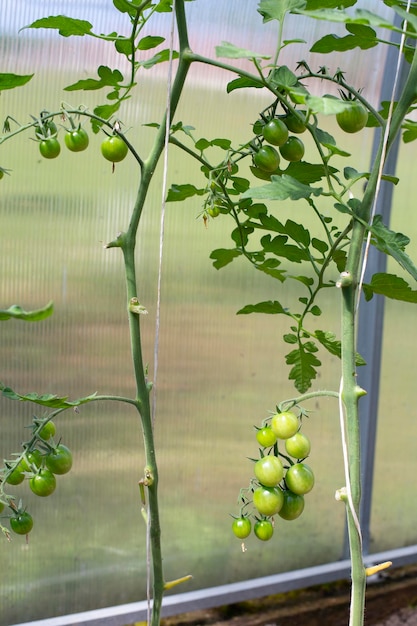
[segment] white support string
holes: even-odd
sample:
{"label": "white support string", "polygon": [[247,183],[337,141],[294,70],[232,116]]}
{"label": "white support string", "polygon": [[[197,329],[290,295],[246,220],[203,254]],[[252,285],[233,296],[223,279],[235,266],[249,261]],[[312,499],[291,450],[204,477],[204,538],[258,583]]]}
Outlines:
{"label": "white support string", "polygon": [[[158,270],[157,287],[157,297],[155,323],[154,356],[153,381],[153,393],[151,415],[152,426],[154,429],[156,414],[157,380],[158,370],[158,361],[160,329],[161,293],[162,269],[164,239],[167,185],[168,165],[168,152],[170,129],[172,80],[173,70],[173,57],[175,22],[175,0],[172,1],[172,16],[170,32],[170,43],[167,80],[166,109],[165,115],[166,119],[165,130],[162,191],[160,225]],[[149,626],[151,619],[151,560],[150,521],[149,501],[147,507],[147,525],[146,542],[147,564],[147,621]]]}
{"label": "white support string", "polygon": [[[376,211],[378,199],[383,172],[392,117],[401,64],[401,60],[406,38],[405,32],[407,28],[407,22],[405,22],[400,42],[395,75],[386,124],[383,141],[381,160],[378,173],[376,191],[370,218],[370,224],[373,221]],[[342,400],[343,376],[340,381],[339,400],[339,410],[343,457],[346,485],[346,494],[349,507],[351,513],[361,541],[362,542],[360,523],[355,510],[352,498],[352,492],[349,469],[348,452],[346,438],[346,425],[345,414]],[[371,242],[371,232],[369,231],[367,236],[365,250],[361,268],[355,312],[355,316],[357,319],[360,299],[368,259]],[[410,0],[408,0],[407,11],[410,9]]]}

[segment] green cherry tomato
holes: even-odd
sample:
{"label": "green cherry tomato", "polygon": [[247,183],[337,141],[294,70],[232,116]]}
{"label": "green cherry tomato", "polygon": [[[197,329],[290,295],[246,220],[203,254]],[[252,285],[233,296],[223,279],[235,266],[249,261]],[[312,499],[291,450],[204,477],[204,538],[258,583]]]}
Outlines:
{"label": "green cherry tomato", "polygon": [[4,177],[4,173],[3,169],[0,168],[0,180]]}
{"label": "green cherry tomato", "polygon": [[280,413],[276,413],[271,420],[271,427],[277,438],[282,439],[287,439],[293,436],[297,431],[299,427],[298,417],[293,413],[289,411],[285,411]]}
{"label": "green cherry tomato", "polygon": [[18,513],[13,517],[10,518],[10,524],[11,528],[16,534],[23,535],[27,534],[32,530],[33,526],[33,519],[31,515],[25,511],[23,511]]}
{"label": "green cherry tomato", "polygon": [[297,162],[301,160],[304,155],[305,150],[303,141],[297,137],[291,136],[279,149],[281,156],[286,160],[290,162]]}
{"label": "green cherry tomato", "polygon": [[79,127],[78,129],[74,129],[66,132],[64,139],[66,147],[73,152],[79,152],[84,150],[88,147],[89,143],[89,138],[87,132],[83,128]]}
{"label": "green cherry tomato", "polygon": [[314,474],[310,467],[303,463],[296,463],[289,468],[285,476],[285,482],[289,490],[298,495],[303,495],[309,493],[312,489],[314,485]]}
{"label": "green cherry tomato", "polygon": [[56,479],[54,474],[48,469],[40,469],[29,481],[29,485],[32,492],[39,496],[44,497],[51,495],[54,491],[56,487]]}
{"label": "green cherry tomato", "polygon": [[260,520],[255,523],[254,528],[254,532],[257,538],[263,541],[267,541],[271,539],[274,531],[272,522],[268,520]]}
{"label": "green cherry tomato", "polygon": [[20,462],[12,471],[9,475],[6,480],[7,483],[13,485],[18,485],[22,483],[23,482],[25,477],[23,472],[25,471],[24,468]]}
{"label": "green cherry tomato", "polygon": [[283,120],[289,131],[298,134],[305,132],[306,128],[305,123],[304,125],[303,120],[305,120],[305,115],[302,111],[297,111],[297,115],[289,114],[283,118]]}
{"label": "green cherry tomato", "polygon": [[267,487],[261,486],[256,488],[253,495],[253,504],[261,515],[272,516],[278,513],[282,506],[284,501],[283,491],[278,487]]}
{"label": "green cherry tomato", "polygon": [[4,503],[0,501],[0,514],[4,511],[5,505]]}
{"label": "green cherry tomato", "polygon": [[305,503],[303,495],[296,494],[289,490],[284,490],[284,503],[281,509],[278,514],[281,518],[290,521],[295,519],[299,517],[303,512]]}
{"label": "green cherry tomato", "polygon": [[275,148],[271,146],[267,145],[262,147],[254,154],[253,161],[255,166],[260,169],[267,172],[274,172],[279,167],[280,159],[279,154]]}
{"label": "green cherry tomato", "polygon": [[269,426],[265,426],[257,430],[256,437],[259,444],[264,448],[273,446],[277,442],[277,437]]}
{"label": "green cherry tomato", "polygon": [[291,457],[299,459],[303,459],[309,455],[311,448],[310,440],[307,436],[300,432],[297,432],[296,434],[289,438],[285,440],[285,445],[286,451]]}
{"label": "green cherry tomato", "polygon": [[250,519],[248,517],[242,516],[242,517],[234,519],[232,525],[232,530],[235,536],[240,539],[246,539],[250,534],[252,526]]}
{"label": "green cherry tomato", "polygon": [[26,453],[26,458],[22,458],[22,460],[20,464],[24,471],[28,472],[33,471],[33,467],[39,469],[42,463],[42,454],[40,450],[35,449],[30,452]]}
{"label": "green cherry tomato", "polygon": [[215,205],[210,206],[207,208],[207,212],[210,216],[210,217],[214,218],[218,217],[220,213],[220,209],[219,206],[214,204]]}
{"label": "green cherry tomato", "polygon": [[338,124],[341,129],[348,133],[356,133],[363,129],[366,125],[368,118],[368,113],[364,106],[361,103],[353,101],[350,106],[337,114],[336,119]]}
{"label": "green cherry tomato", "polygon": [[263,127],[262,134],[265,140],[270,144],[277,146],[281,146],[287,141],[288,137],[288,129],[282,120],[276,118],[271,120]]}
{"label": "green cherry tomato", "polygon": [[270,487],[276,487],[282,479],[284,475],[284,469],[281,461],[278,457],[271,455],[267,455],[256,461],[254,468],[254,472],[257,479],[263,486]]}
{"label": "green cherry tomato", "polygon": [[68,447],[60,443],[57,447],[46,456],[46,467],[54,474],[60,475],[65,474],[69,472],[72,466],[72,454]]}
{"label": "green cherry tomato", "polygon": [[41,429],[38,436],[44,440],[47,440],[54,436],[56,432],[56,427],[54,423],[55,422],[49,421],[45,423],[45,424]]}
{"label": "green cherry tomato", "polygon": [[61,150],[59,141],[54,137],[41,140],[39,144],[39,149],[41,154],[44,158],[51,159],[55,158],[59,155]]}
{"label": "green cherry tomato", "polygon": [[108,137],[102,142],[101,147],[101,151],[104,158],[114,163],[122,161],[126,156],[128,152],[128,148],[126,144],[119,136],[114,135]]}

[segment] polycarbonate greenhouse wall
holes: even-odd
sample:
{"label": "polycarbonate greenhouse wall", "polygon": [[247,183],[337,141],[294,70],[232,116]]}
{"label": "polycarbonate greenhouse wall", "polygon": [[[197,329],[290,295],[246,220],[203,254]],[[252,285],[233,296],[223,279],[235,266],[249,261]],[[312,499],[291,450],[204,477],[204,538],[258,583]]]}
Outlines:
{"label": "polycarbonate greenhouse wall", "polygon": [[[348,577],[344,509],[333,496],[344,483],[337,404],[332,400],[314,400],[305,429],[312,442],[311,461],[317,480],[302,517],[294,523],[280,522],[271,543],[248,540],[245,554],[229,531],[240,487],[246,486],[252,473],[248,458],[258,453],[253,430],[281,400],[295,395],[283,358],[282,337],[287,328],[279,316],[236,316],[236,311],[248,303],[274,298],[275,285],[241,262],[216,272],[208,256],[228,241],[231,224],[213,219],[205,229],[198,199],[167,206],[163,256],[162,299],[156,426],[160,471],[164,565],[167,580],[190,574],[193,580],[165,597],[165,616]],[[17,303],[30,310],[53,300],[56,308],[52,318],[33,325],[13,321],[0,325],[1,381],[19,392],[51,393],[76,398],[93,393],[133,395],[134,385],[125,315],[125,295],[120,252],[103,248],[125,226],[136,190],[137,171],[132,158],[112,170],[100,155],[100,136],[92,136],[85,153],[66,153],[50,163],[40,158],[36,144],[26,133],[0,147],[0,166],[13,171],[0,182],[1,309]],[[144,468],[142,438],[135,412],[123,405],[95,403],[57,418],[58,434],[74,453],[74,469],[61,479],[52,498],[36,498],[23,486],[21,493],[36,522],[28,543],[18,537],[3,542],[0,554],[0,626],[20,624],[101,624],[117,626],[146,619],[146,529],[141,517],[138,483]],[[412,306],[376,299],[361,307],[359,349],[369,364],[359,381],[369,392],[361,405],[365,456],[363,518],[367,563],[390,559],[396,566],[417,561],[414,390],[415,313]],[[1,113],[24,123],[44,110],[58,111],[61,105],[94,107],[98,92],[64,92],[64,86],[94,75],[99,64],[113,66],[113,46],[85,38],[61,38],[47,30],[19,30],[39,17],[62,14],[89,20],[97,32],[126,31],[122,15],[114,10],[111,0],[50,0],[31,4],[25,0],[2,0],[0,7],[0,48],[3,72],[36,73],[29,86],[1,93]],[[250,139],[252,126],[270,100],[257,90],[225,94],[229,78],[216,70],[193,67],[176,119],[195,128],[195,137]],[[274,48],[274,25],[264,27],[253,0],[197,0],[186,4],[193,50],[214,56],[214,46],[224,40],[267,53]],[[330,30],[328,26],[290,16],[286,38],[306,39],[307,44],[288,46],[284,60],[290,68],[306,57],[313,68],[325,64],[335,70],[341,65],[351,83],[359,87],[376,106],[386,87],[383,80],[395,74],[396,59],[378,48],[367,51],[365,64],[354,50],[348,58],[311,56],[308,45]],[[153,371],[162,169],[157,174],[136,247],[142,302],[150,312],[142,326],[149,372]],[[144,72],[135,97],[125,103],[121,116],[130,138],[147,153],[156,131],[143,125],[159,121],[166,105],[166,65]],[[417,222],[413,219],[413,147],[400,145],[398,155],[400,184],[394,191],[391,227],[412,237],[408,253],[416,259]],[[34,407],[0,398],[0,453],[5,459],[18,450]],[[170,150],[168,182],[201,184],[201,173],[183,154]],[[367,129],[346,144],[356,157],[355,169],[366,172],[372,159],[373,130]],[[324,354],[319,388],[339,389],[338,359]],[[323,304],[329,329],[338,334],[338,294],[327,293]],[[152,34],[169,34],[170,14],[156,15]],[[393,19],[390,11],[380,1],[366,0],[360,5]],[[380,212],[389,217],[391,188],[382,188]],[[297,203],[284,207],[288,214],[302,221]],[[378,271],[384,260],[374,256],[368,271]],[[291,298],[291,288],[284,285],[279,299]],[[392,153],[389,173],[394,174],[396,154]]]}

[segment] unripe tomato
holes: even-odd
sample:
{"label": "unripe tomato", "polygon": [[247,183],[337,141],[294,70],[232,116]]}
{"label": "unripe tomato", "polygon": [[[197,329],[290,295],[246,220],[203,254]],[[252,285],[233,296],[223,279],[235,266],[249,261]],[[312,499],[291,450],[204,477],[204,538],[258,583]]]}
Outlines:
{"label": "unripe tomato", "polygon": [[305,150],[303,141],[297,137],[291,136],[279,149],[281,156],[285,159],[290,162],[297,162],[301,160],[304,155]]}
{"label": "unripe tomato", "polygon": [[9,475],[6,480],[7,483],[13,485],[17,485],[21,484],[24,480],[25,477],[23,473],[24,469],[21,464],[20,462],[12,471]]}
{"label": "unripe tomato", "polygon": [[2,513],[5,507],[5,504],[4,503],[0,501],[0,513]]}
{"label": "unripe tomato", "polygon": [[43,440],[47,440],[54,436],[56,432],[56,427],[53,421],[49,420],[51,421],[46,422],[39,432],[39,437],[43,439]]}
{"label": "unripe tomato", "polygon": [[210,216],[210,217],[214,218],[218,217],[220,213],[220,209],[218,205],[214,204],[207,208],[207,212]]}
{"label": "unripe tomato", "polygon": [[12,530],[17,534],[22,535],[26,535],[32,530],[33,526],[33,519],[31,515],[25,511],[23,511],[16,514],[16,516],[10,518],[10,525]]}
{"label": "unripe tomato", "polygon": [[303,463],[298,463],[291,466],[287,471],[285,478],[285,482],[289,490],[298,495],[303,495],[311,491],[314,485],[314,476],[313,472],[309,466]]}
{"label": "unripe tomato", "polygon": [[296,415],[290,411],[285,411],[280,413],[276,413],[271,420],[271,427],[277,438],[282,439],[287,439],[293,436],[297,431],[299,427],[298,419]]}
{"label": "unripe tomato", "polygon": [[47,455],[45,460],[46,466],[53,474],[63,475],[69,472],[72,466],[73,459],[72,454],[68,447],[60,443],[56,448]]}
{"label": "unripe tomato", "polygon": [[263,128],[262,133],[265,140],[270,144],[276,146],[280,146],[284,144],[288,138],[288,129],[284,122],[276,118],[269,121]]}
{"label": "unripe tomato", "polygon": [[284,475],[284,469],[281,460],[277,457],[272,455],[268,455],[261,458],[255,463],[254,472],[257,479],[263,486],[269,487],[273,487],[279,484]]}
{"label": "unripe tomato", "polygon": [[298,134],[305,132],[306,128],[305,124],[303,122],[305,119],[305,115],[302,111],[297,111],[297,115],[295,115],[290,113],[282,119],[290,132]]}
{"label": "unripe tomato", "polygon": [[247,538],[250,534],[252,525],[250,520],[248,517],[242,516],[242,517],[234,519],[232,525],[232,530],[236,537],[243,539]]}
{"label": "unripe tomato", "polygon": [[22,460],[20,464],[24,471],[29,472],[33,470],[33,468],[39,468],[42,463],[42,454],[39,449],[35,449],[30,452],[26,454],[26,458],[22,458]]}
{"label": "unripe tomato", "polygon": [[336,119],[338,124],[341,129],[348,133],[356,133],[363,129],[366,125],[368,118],[368,113],[364,106],[359,101],[353,101],[350,106],[337,114]]}
{"label": "unripe tomato", "polygon": [[303,495],[296,494],[289,490],[284,490],[284,503],[281,509],[278,514],[281,518],[290,521],[295,519],[299,517],[303,512],[305,503]]}
{"label": "unripe tomato", "polygon": [[68,131],[65,135],[64,139],[66,146],[70,151],[75,152],[79,152],[84,150],[88,147],[89,143],[89,138],[87,132],[83,128],[79,127],[80,128]]}
{"label": "unripe tomato", "polygon": [[61,150],[59,140],[55,137],[51,137],[40,141],[39,145],[39,149],[41,154],[44,158],[51,159],[55,158],[59,155]]}
{"label": "unripe tomato", "polygon": [[272,522],[268,520],[260,520],[255,523],[254,532],[257,538],[263,541],[268,541],[272,536],[274,531]]}
{"label": "unripe tomato", "polygon": [[56,487],[56,479],[53,473],[48,469],[40,469],[29,481],[29,485],[32,492],[39,496],[44,497],[51,495],[54,491]]}
{"label": "unripe tomato", "polygon": [[268,145],[264,145],[254,154],[253,161],[256,167],[266,172],[274,172],[279,167],[280,159],[279,154],[276,149]]}
{"label": "unripe tomato", "polygon": [[305,434],[298,432],[288,439],[285,440],[285,447],[288,454],[293,457],[298,459],[302,459],[308,456],[311,450],[311,446],[309,438]]}
{"label": "unripe tomato", "polygon": [[278,487],[267,487],[261,486],[254,490],[253,499],[253,504],[261,515],[272,516],[278,513],[282,506],[284,501],[283,491]]}
{"label": "unripe tomato", "polygon": [[257,430],[256,437],[259,444],[263,447],[270,447],[274,445],[277,441],[277,437],[269,426],[264,427]]}
{"label": "unripe tomato", "polygon": [[102,143],[101,146],[101,152],[105,159],[114,163],[122,161],[126,156],[128,152],[128,148],[125,142],[117,135],[107,137]]}

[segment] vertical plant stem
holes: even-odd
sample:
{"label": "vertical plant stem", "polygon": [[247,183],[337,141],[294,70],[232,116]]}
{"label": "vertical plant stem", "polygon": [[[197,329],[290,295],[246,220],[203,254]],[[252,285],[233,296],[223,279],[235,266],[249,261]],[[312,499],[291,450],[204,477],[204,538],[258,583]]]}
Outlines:
{"label": "vertical plant stem", "polygon": [[151,387],[147,381],[142,352],[140,323],[141,315],[130,304],[140,299],[135,266],[135,252],[137,232],[150,185],[157,165],[165,146],[166,124],[170,125],[181,95],[190,63],[183,55],[184,50],[188,48],[188,42],[184,4],[184,0],[176,0],[176,15],[180,46],[180,57],[178,67],[172,88],[169,119],[165,115],[158,131],[153,148],[141,168],[141,179],[128,230],[120,236],[118,240],[123,253],[125,269],[129,324],[132,356],[136,386],[136,400],[135,404],[140,415],[144,442],[146,466],[144,472],[144,483],[147,488],[148,506],[148,520],[151,551],[153,591],[153,605],[150,626],[159,626],[165,580],[163,572],[161,542],[161,532],[158,499],[158,472],[153,429],[150,395]]}

